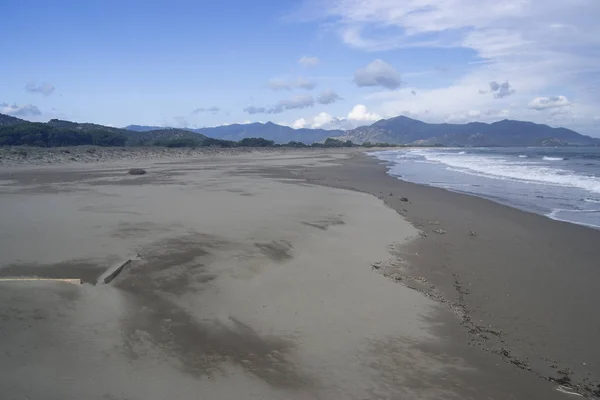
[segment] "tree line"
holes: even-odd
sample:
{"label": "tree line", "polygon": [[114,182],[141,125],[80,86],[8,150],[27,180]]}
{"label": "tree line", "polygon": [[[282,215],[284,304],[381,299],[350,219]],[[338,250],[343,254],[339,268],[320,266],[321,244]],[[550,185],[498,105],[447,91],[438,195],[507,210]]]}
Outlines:
{"label": "tree line", "polygon": [[220,147],[224,148],[243,147],[292,147],[296,148],[317,147],[327,148],[338,147],[352,147],[356,145],[349,140],[343,141],[331,138],[326,139],[323,143],[315,143],[308,145],[302,142],[295,141],[291,141],[286,144],[277,144],[273,141],[262,138],[245,138],[239,141],[233,141],[220,139],[208,138],[201,140],[196,140],[192,138],[176,138],[178,139],[160,140],[154,142],[154,146],[173,147]]}
{"label": "tree line", "polygon": [[6,126],[0,126],[0,146],[20,146],[24,145],[28,146],[47,147],[72,146],[85,145],[108,146],[124,146],[128,137],[118,133],[100,129],[91,129],[84,131],[79,131],[75,129],[56,127],[42,123],[23,123],[21,124]]}

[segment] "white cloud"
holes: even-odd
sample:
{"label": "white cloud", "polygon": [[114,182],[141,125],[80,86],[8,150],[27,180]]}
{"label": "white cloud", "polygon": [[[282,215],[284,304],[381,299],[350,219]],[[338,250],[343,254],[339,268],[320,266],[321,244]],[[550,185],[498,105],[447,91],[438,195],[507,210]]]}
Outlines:
{"label": "white cloud", "polygon": [[285,80],[277,78],[272,78],[274,79],[270,79],[266,84],[266,87],[272,90],[276,91],[287,90],[291,90],[291,88],[290,84],[285,81]]}
{"label": "white cloud", "polygon": [[29,82],[25,87],[26,91],[33,93],[42,94],[47,96],[51,94],[55,91],[55,87],[53,85],[46,83],[39,84],[39,85],[34,82]]}
{"label": "white cloud", "polygon": [[[504,105],[504,100],[496,99],[492,96],[482,96],[477,93],[480,86],[480,79],[465,79],[451,86],[431,89],[419,89],[417,97],[412,94],[413,88],[409,88],[393,91],[384,91],[368,96],[368,100],[377,103],[376,112],[385,118],[395,117],[402,114],[430,122],[488,120],[494,120],[494,115],[487,111],[499,109],[498,104]],[[479,114],[470,111],[479,110]]]}
{"label": "white cloud", "polygon": [[366,106],[360,104],[356,104],[353,108],[348,115],[348,120],[361,121],[376,121],[382,119],[381,116],[374,113],[368,112]]}
{"label": "white cloud", "polygon": [[256,121],[244,120],[244,121],[226,122],[220,123],[222,124],[218,124],[215,126],[225,126],[237,124],[242,125],[250,124],[254,122],[263,122],[261,121]]}
{"label": "white cloud", "polygon": [[300,129],[306,127],[307,123],[307,122],[304,118],[300,118],[293,123],[292,126],[295,129]]}
{"label": "white cloud", "polygon": [[[349,45],[367,50],[377,50],[404,47],[445,46],[464,46],[480,50],[482,46],[495,55],[510,52],[516,47],[536,45],[530,39],[537,39],[550,33],[557,36],[566,30],[578,29],[576,22],[583,20],[593,28],[594,15],[598,15],[598,3],[594,0],[574,0],[568,3],[561,0],[479,0],[475,8],[472,0],[415,0],[401,1],[379,0],[328,0],[321,3],[325,10],[323,17],[333,20],[343,40]],[[594,40],[589,31],[587,41]]]}
{"label": "white cloud", "polygon": [[38,107],[30,104],[18,105],[16,104],[0,103],[0,113],[14,116],[18,117],[37,116],[42,114]]}
{"label": "white cloud", "polygon": [[315,129],[319,128],[324,129],[333,129],[337,119],[326,112],[322,112],[312,117],[300,118],[296,120],[291,124],[285,123],[280,123],[283,125],[290,126],[294,128],[294,129],[307,128]]}
{"label": "white cloud", "polygon": [[209,107],[201,107],[197,108],[192,111],[193,114],[205,113],[209,113],[216,114],[221,110],[220,107],[216,106],[211,106]]}
{"label": "white cloud", "polygon": [[303,77],[298,77],[295,82],[294,85],[295,87],[300,88],[307,90],[311,90],[315,88],[316,87],[316,83],[315,82]]}
{"label": "white cloud", "polygon": [[265,86],[270,89],[276,91],[287,91],[298,88],[300,89],[311,90],[316,87],[316,83],[310,79],[300,76],[293,80],[289,80],[281,78],[275,78],[271,79],[267,82]]}
{"label": "white cloud", "polygon": [[390,89],[397,89],[401,84],[400,74],[390,65],[379,59],[376,59],[365,67],[357,69],[354,75],[354,81],[358,87],[369,87],[378,86]]}
{"label": "white cloud", "polygon": [[312,126],[315,128],[321,128],[321,127],[329,125],[334,119],[334,117],[329,114],[325,112],[321,112],[314,117],[314,122]]}
{"label": "white cloud", "polygon": [[529,104],[529,108],[534,109],[539,111],[552,108],[560,108],[568,106],[571,104],[566,97],[561,95],[562,96],[537,97],[532,100]]}
{"label": "white cloud", "polygon": [[252,115],[254,114],[267,113],[267,108],[265,107],[249,106],[245,108],[244,107],[244,111]]}
{"label": "white cloud", "polygon": [[[506,81],[500,84],[495,81],[489,82],[490,90],[494,95],[494,97],[498,99],[503,98],[515,93],[515,89],[512,89],[508,81]],[[487,92],[479,90],[480,94],[486,93]]]}
{"label": "white cloud", "polygon": [[274,107],[270,109],[269,113],[278,113],[282,112],[286,110],[307,108],[308,107],[312,107],[314,104],[314,100],[312,96],[308,95],[303,95],[301,96],[297,96],[291,99],[279,101]]}
{"label": "white cloud", "polygon": [[317,98],[317,102],[324,105],[331,104],[337,101],[342,99],[337,93],[330,89],[325,89]]}
{"label": "white cloud", "polygon": [[336,117],[326,112],[322,112],[312,116],[306,116],[298,119],[291,123],[280,122],[281,125],[289,126],[297,129],[301,128],[322,129],[333,130],[331,129],[344,130],[354,129],[359,126],[369,125],[382,118],[378,114],[368,111],[366,106],[357,103],[347,115],[346,117]]}
{"label": "white cloud", "polygon": [[243,109],[249,114],[258,114],[262,113],[271,114],[278,114],[283,112],[287,110],[297,109],[301,109],[314,106],[314,98],[309,95],[301,95],[295,97],[291,99],[286,99],[278,101],[275,105],[268,107],[262,107],[250,106]]}
{"label": "white cloud", "polygon": [[305,67],[314,67],[318,65],[319,63],[319,59],[316,57],[303,56],[298,60],[299,64],[300,64]]}
{"label": "white cloud", "polygon": [[[456,49],[469,49],[475,56],[464,60],[468,70],[452,82],[426,88],[412,88],[420,94],[409,101],[402,90],[394,90],[389,98],[380,98],[382,104],[371,104],[370,108],[383,115],[390,116],[411,110],[428,119],[444,120],[452,115],[468,115],[469,110],[481,110],[480,118],[489,118],[487,110],[507,109],[505,103],[509,97],[516,106],[510,108],[511,118],[532,119],[546,124],[546,116],[529,107],[530,100],[543,91],[569,90],[569,98],[575,100],[568,109],[568,116],[557,122],[580,127],[593,124],[593,118],[600,106],[600,30],[597,18],[600,13],[600,2],[596,0],[480,0],[475,7],[472,0],[321,0],[315,10],[321,10],[320,15],[310,17],[324,19],[328,27],[338,32],[342,40],[349,46],[367,51],[375,51],[398,48],[446,48],[445,53]],[[492,96],[480,96],[479,91],[491,82],[496,82],[499,86],[496,92],[484,91]],[[306,0],[306,5],[316,6],[316,0]],[[309,13],[311,7],[303,7]],[[497,77],[502,77],[503,81],[496,81]]]}
{"label": "white cloud", "polygon": [[301,125],[305,128],[332,130],[345,130],[352,129],[360,125],[366,124],[363,122],[358,123],[355,121],[351,121],[342,117],[335,117],[325,112],[323,112],[314,116],[299,119],[294,122],[295,128]]}

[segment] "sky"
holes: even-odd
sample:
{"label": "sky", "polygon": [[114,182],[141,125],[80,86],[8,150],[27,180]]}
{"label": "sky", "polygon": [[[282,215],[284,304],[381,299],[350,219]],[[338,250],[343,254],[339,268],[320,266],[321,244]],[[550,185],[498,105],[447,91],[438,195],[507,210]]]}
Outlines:
{"label": "sky", "polygon": [[336,0],[104,1],[22,0],[3,3],[0,35],[0,112],[33,121],[45,121],[54,118],[122,127],[131,124],[196,128],[228,124],[270,121],[298,128],[346,129],[401,115],[429,122],[463,123],[473,121],[490,122],[505,119],[525,120],[570,128],[587,135],[600,136],[600,0]]}

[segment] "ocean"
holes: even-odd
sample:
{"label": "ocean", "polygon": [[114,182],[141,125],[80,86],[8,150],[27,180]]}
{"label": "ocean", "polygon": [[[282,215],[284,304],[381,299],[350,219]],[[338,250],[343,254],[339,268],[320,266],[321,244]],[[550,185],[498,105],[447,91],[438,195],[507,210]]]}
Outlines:
{"label": "ocean", "polygon": [[540,214],[553,219],[600,229],[600,147],[560,148],[514,148],[424,148],[396,149],[369,153],[380,159],[391,163],[388,173],[403,180],[447,189],[453,191],[481,197],[523,210]]}

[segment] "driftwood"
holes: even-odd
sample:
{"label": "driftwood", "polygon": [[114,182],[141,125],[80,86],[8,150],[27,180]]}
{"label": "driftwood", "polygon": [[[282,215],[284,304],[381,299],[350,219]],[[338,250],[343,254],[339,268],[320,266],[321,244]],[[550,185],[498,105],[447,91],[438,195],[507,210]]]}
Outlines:
{"label": "driftwood", "polygon": [[110,283],[113,280],[122,272],[125,267],[129,265],[132,261],[133,260],[129,259],[121,265],[112,272],[107,276],[105,277],[104,282],[106,284]]}

